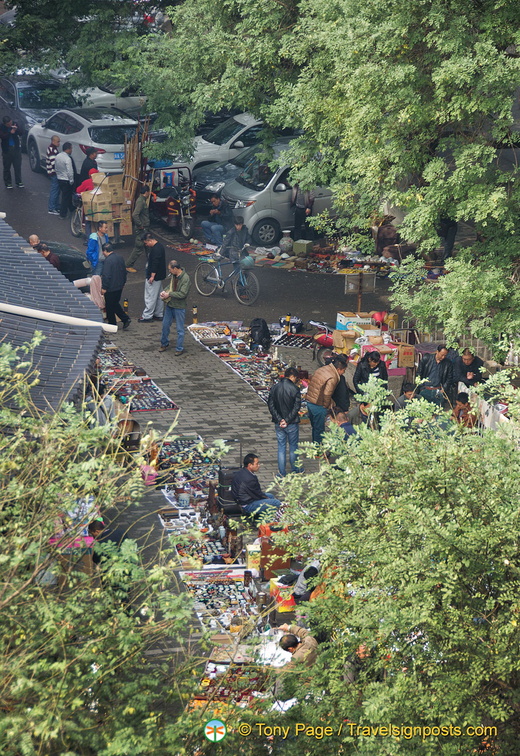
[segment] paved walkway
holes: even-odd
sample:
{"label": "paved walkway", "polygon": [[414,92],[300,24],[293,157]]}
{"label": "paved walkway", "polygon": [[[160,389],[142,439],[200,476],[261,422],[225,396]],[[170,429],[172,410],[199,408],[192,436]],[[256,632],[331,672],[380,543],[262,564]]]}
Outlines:
{"label": "paved walkway", "polygon": [[[243,454],[253,451],[260,457],[261,465],[259,476],[263,488],[272,481],[277,469],[275,432],[267,406],[259,397],[256,392],[218,358],[196,342],[187,331],[185,342],[185,354],[178,357],[174,356],[174,349],[159,353],[161,326],[159,322],[140,324],[133,320],[129,330],[121,331],[112,339],[133,363],[143,368],[180,407],[175,433],[179,435],[197,432],[208,442],[221,438],[228,439],[241,438]],[[142,427],[150,420],[161,435],[168,429],[175,416],[175,412],[149,412],[135,414]],[[287,349],[278,351],[282,360],[296,363],[306,369],[314,370],[311,350]],[[239,444],[232,444],[235,448],[225,459],[225,464],[234,465],[238,464]],[[301,430],[301,440],[310,440],[310,426],[303,423]]]}

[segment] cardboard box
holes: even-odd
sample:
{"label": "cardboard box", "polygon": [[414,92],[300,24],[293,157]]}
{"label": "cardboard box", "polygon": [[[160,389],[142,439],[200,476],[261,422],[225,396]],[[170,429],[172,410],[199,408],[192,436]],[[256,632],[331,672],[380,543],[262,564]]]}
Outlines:
{"label": "cardboard box", "polygon": [[130,189],[123,189],[123,196],[124,200],[122,200],[126,203],[131,203],[132,199],[132,193]]}
{"label": "cardboard box", "polygon": [[366,325],[373,326],[373,322],[371,314],[366,312],[356,313],[348,311],[342,311],[337,313],[336,330],[351,330],[346,326],[355,324],[361,326]]}
{"label": "cardboard box", "polygon": [[248,570],[255,570],[258,572],[260,569],[261,547],[259,544],[251,544],[246,546],[246,566]]}
{"label": "cardboard box", "polygon": [[91,214],[97,212],[107,212],[111,215],[111,198],[109,194],[96,191],[86,192],[82,193],[82,203],[85,214]]}
{"label": "cardboard box", "polygon": [[293,247],[293,255],[299,255],[306,254],[312,251],[313,243],[312,241],[300,239],[294,242]]}
{"label": "cardboard box", "polygon": [[85,217],[89,220],[93,222],[105,221],[106,222],[110,221],[112,218],[110,209],[105,209],[107,210],[97,211],[90,213],[85,212]]}
{"label": "cardboard box", "polygon": [[120,222],[119,227],[119,232],[121,236],[129,236],[133,234],[132,222],[131,221],[127,221],[123,218]]}
{"label": "cardboard box", "polygon": [[107,221],[107,233],[109,237],[113,237],[114,235],[114,224],[112,220],[108,220],[110,221]]}
{"label": "cardboard box", "polygon": [[111,208],[113,218],[121,218],[122,216],[122,204],[118,203],[112,203]]}
{"label": "cardboard box", "polygon": [[125,201],[123,189],[120,187],[113,187],[112,189],[111,187],[111,192],[112,202],[115,203],[122,203]]}
{"label": "cardboard box", "polygon": [[101,185],[103,189],[109,189],[118,188],[122,189],[122,183],[123,175],[122,173],[116,174],[107,174],[99,172],[92,175],[92,179],[95,186]]}
{"label": "cardboard box", "polygon": [[415,347],[412,345],[404,344],[400,344],[398,348],[399,351],[398,356],[398,368],[409,368],[414,367],[415,363]]}

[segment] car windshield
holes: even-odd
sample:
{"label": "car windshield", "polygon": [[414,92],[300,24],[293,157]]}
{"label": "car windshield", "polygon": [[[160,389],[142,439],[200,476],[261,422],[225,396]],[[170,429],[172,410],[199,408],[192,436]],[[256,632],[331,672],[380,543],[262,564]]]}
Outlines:
{"label": "car windshield", "polygon": [[239,175],[236,180],[242,185],[256,190],[260,190],[265,188],[273,177],[275,170],[271,169],[267,163],[252,155],[249,160],[243,171]]}
{"label": "car windshield", "polygon": [[124,145],[125,138],[130,139],[134,136],[137,126],[133,125],[125,126],[111,125],[113,126],[93,126],[88,129],[90,137],[95,144],[106,145]]}
{"label": "car windshield", "polygon": [[43,82],[40,84],[33,84],[21,87],[18,89],[20,109],[54,109],[75,107],[77,104],[72,95],[65,88],[49,83]]}
{"label": "car windshield", "polygon": [[206,136],[204,137],[205,141],[218,145],[222,145],[226,143],[244,129],[244,125],[240,123],[233,118],[231,118],[218,126]]}
{"label": "car windshield", "polygon": [[251,159],[254,154],[260,150],[261,145],[257,144],[252,146],[252,147],[243,151],[233,158],[228,162],[237,167],[241,168],[245,168],[248,163]]}

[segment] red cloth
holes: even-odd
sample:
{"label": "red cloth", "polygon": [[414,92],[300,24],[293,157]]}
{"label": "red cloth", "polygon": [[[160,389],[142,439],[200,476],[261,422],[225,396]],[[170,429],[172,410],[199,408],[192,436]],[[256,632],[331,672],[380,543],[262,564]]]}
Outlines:
{"label": "red cloth", "polygon": [[92,191],[94,188],[94,184],[91,178],[84,180],[78,187],[77,186],[76,193],[80,194],[86,191]]}
{"label": "red cloth", "polygon": [[92,178],[91,179],[92,174],[100,172],[97,169],[93,168],[89,170],[89,178],[84,181],[80,184],[76,190],[76,193],[80,194],[86,191],[92,191],[94,188],[94,184]]}

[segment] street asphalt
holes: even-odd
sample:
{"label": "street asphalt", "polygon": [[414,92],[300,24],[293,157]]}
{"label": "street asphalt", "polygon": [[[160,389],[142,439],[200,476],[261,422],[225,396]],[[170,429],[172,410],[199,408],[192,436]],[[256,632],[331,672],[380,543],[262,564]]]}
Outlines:
{"label": "street asphalt", "polygon": [[[111,338],[133,363],[143,368],[180,407],[180,412],[148,412],[135,415],[143,432],[151,422],[160,438],[175,424],[174,434],[198,433],[209,443],[216,439],[240,439],[243,454],[253,451],[259,455],[261,463],[259,478],[264,488],[271,484],[277,471],[275,433],[267,406],[247,384],[218,358],[200,345],[187,333],[184,354],[175,358],[173,347],[159,354],[161,322],[138,324],[143,306],[144,258],[137,260],[138,273],[129,275],[124,294],[129,300],[130,327]],[[306,273],[266,268],[255,268],[262,291],[254,307],[245,307],[237,302],[231,292],[204,298],[198,295],[193,284],[188,307],[186,324],[191,323],[191,306],[197,304],[199,322],[214,320],[242,320],[248,323],[257,316],[273,323],[289,312],[305,320],[320,319],[334,323],[337,310],[355,310],[357,298],[343,294],[344,276]],[[35,232],[42,240],[65,242],[82,249],[82,240],[72,237],[69,222],[47,213],[49,181],[45,175],[32,173],[24,155],[22,172],[25,188],[8,190],[0,188],[0,211],[6,212],[8,222],[24,239]],[[129,536],[139,539],[150,561],[156,559],[165,535],[159,524],[156,512],[165,502],[160,493],[146,488],[140,506],[121,510],[116,524],[129,528]],[[154,225],[153,229],[167,245],[167,256],[178,260],[192,277],[198,262],[197,257],[177,250],[176,245],[185,241],[165,228]],[[280,349],[280,359],[313,372],[317,365],[312,360],[312,350]],[[382,281],[378,293],[364,296],[363,310],[388,310],[387,281]],[[231,467],[239,464],[240,443],[231,443],[233,448],[223,462]],[[131,236],[118,250],[127,259],[133,246]],[[310,425],[301,424],[301,440],[310,440]],[[172,654],[181,650],[172,645],[162,650]],[[27,294],[30,298],[30,282],[25,282]]]}

